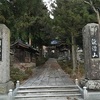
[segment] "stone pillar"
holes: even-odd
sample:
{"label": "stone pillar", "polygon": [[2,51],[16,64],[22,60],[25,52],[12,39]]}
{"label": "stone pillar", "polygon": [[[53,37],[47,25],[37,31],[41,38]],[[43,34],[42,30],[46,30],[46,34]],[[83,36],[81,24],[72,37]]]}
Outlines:
{"label": "stone pillar", "polygon": [[[85,72],[85,78],[87,79],[85,85],[88,89],[98,89],[96,88],[100,89],[100,34],[99,25],[95,23],[89,23],[91,24],[87,24],[83,29],[83,42],[84,56]],[[97,83],[94,82],[98,81],[97,82]]]}
{"label": "stone pillar", "polygon": [[0,94],[4,94],[8,92],[11,87],[12,89],[13,84],[10,80],[10,31],[4,24],[0,24]]}

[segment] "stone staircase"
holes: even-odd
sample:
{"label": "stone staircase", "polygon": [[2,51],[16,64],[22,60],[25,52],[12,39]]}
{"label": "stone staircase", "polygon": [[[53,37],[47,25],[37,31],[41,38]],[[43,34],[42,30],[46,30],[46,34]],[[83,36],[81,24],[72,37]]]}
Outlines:
{"label": "stone staircase", "polygon": [[68,85],[66,86],[33,86],[23,87],[19,87],[17,91],[15,97],[14,95],[14,100],[47,100],[44,98],[56,97],[60,97],[58,98],[63,97],[67,97],[65,98],[74,97],[81,97],[81,95],[77,86],[75,85]]}

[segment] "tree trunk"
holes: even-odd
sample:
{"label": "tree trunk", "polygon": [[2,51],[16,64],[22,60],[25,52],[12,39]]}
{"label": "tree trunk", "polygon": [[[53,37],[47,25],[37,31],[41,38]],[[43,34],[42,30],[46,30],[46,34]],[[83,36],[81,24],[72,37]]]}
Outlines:
{"label": "tree trunk", "polygon": [[32,45],[31,40],[31,33],[29,33],[29,45],[31,46]]}
{"label": "tree trunk", "polygon": [[73,33],[72,36],[72,57],[73,69],[73,75],[75,75],[76,67],[77,66],[76,61],[76,54],[75,43]]}
{"label": "tree trunk", "polygon": [[98,23],[100,26],[100,15],[98,11],[96,12],[97,16]]}

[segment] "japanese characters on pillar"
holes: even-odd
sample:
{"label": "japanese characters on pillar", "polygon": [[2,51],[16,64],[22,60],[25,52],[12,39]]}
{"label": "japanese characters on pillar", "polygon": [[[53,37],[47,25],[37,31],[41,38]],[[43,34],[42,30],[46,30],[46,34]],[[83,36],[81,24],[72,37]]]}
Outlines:
{"label": "japanese characters on pillar", "polygon": [[93,26],[90,28],[91,34],[91,39],[90,37],[91,45],[91,57],[94,58],[99,58],[99,54],[98,41],[98,35],[97,37],[98,27],[97,26]]}
{"label": "japanese characters on pillar", "polygon": [[94,37],[92,37],[91,40],[91,54],[92,58],[99,58],[98,45],[97,39]]}

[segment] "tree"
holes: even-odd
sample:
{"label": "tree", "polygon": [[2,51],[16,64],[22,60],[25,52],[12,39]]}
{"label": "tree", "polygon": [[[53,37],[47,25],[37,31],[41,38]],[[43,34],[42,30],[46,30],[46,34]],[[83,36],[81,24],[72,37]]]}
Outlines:
{"label": "tree", "polygon": [[45,38],[44,38],[47,33],[45,31],[48,26],[47,23],[49,22],[46,22],[50,19],[49,17],[49,13],[48,15],[47,10],[46,8],[41,0],[29,0],[31,1],[27,0],[1,0],[2,5],[0,5],[0,22],[5,24],[10,28],[11,32],[11,41],[13,41],[18,38],[20,38],[26,42],[28,41],[28,38],[27,37],[31,38],[32,42],[32,44],[37,45],[42,45],[43,42]]}
{"label": "tree", "polygon": [[92,7],[93,10],[96,14],[98,23],[100,26],[100,8],[98,4],[100,4],[100,0],[90,0],[86,1],[86,0],[84,2]]}
{"label": "tree", "polygon": [[75,73],[76,65],[77,67],[76,54],[76,47],[78,44],[78,42],[76,42],[76,37],[78,40],[78,36],[80,36],[80,33],[82,37],[81,31],[83,27],[86,23],[91,22],[93,20],[95,20],[94,14],[89,11],[87,10],[89,10],[87,6],[85,6],[82,0],[66,0],[68,1],[64,0],[57,0],[56,3],[57,1],[57,6],[54,11],[54,18],[55,24],[54,24],[55,26],[53,27],[57,28],[55,29],[60,31],[58,33],[59,35],[62,40],[63,38],[61,38],[61,35],[62,37],[65,36],[63,37],[67,36],[66,39],[65,43],[66,42],[69,45],[71,45],[72,53],[73,69],[73,74]]}

